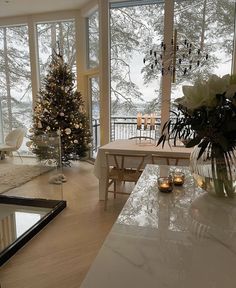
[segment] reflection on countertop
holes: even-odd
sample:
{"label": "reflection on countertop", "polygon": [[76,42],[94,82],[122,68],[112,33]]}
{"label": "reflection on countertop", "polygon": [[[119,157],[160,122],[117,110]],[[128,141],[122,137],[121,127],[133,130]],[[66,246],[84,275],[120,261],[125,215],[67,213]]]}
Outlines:
{"label": "reflection on countertop", "polygon": [[186,177],[184,185],[180,187],[175,186],[173,192],[166,194],[158,191],[157,182],[159,175],[167,174],[169,169],[174,169],[174,167],[159,167],[155,165],[147,165],[142,175],[129,198],[87,275],[81,287],[86,288],[98,287],[109,288],[127,287],[172,288],[223,288],[235,288],[236,278],[235,268],[236,264],[236,203],[234,199],[228,199],[216,198],[207,194],[195,186],[194,181],[187,167],[182,167]]}

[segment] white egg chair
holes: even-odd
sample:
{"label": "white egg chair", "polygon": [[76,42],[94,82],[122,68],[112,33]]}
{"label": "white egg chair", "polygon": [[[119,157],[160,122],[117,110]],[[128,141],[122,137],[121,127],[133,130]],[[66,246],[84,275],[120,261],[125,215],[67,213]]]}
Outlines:
{"label": "white egg chair", "polygon": [[9,133],[5,138],[5,140],[3,144],[0,144],[0,151],[1,159],[5,159],[5,155],[12,155],[12,151],[13,153],[15,150],[21,159],[22,160],[21,156],[18,151],[18,150],[21,146],[22,145],[25,134],[25,129],[21,128],[17,128],[9,132]]}

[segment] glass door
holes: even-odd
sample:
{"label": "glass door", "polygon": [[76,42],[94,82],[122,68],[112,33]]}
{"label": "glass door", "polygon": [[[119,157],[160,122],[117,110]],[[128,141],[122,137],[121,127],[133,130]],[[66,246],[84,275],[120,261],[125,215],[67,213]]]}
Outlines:
{"label": "glass door", "polygon": [[[111,45],[110,43],[111,83],[111,140],[131,138],[140,134],[137,130],[137,115],[142,115],[142,129],[146,130],[146,127],[149,127],[155,112],[155,122],[160,124],[161,104],[161,99],[162,95],[161,88],[162,77],[161,68],[161,52],[157,54],[157,50],[161,51],[161,44],[163,40],[164,22],[164,1],[129,1],[121,2],[111,3],[110,10],[110,35]],[[159,129],[159,125],[155,125],[155,129]],[[148,125],[144,125],[147,118]]]}
{"label": "glass door", "polygon": [[96,157],[98,149],[100,146],[100,103],[99,82],[99,77],[97,76],[93,76],[89,77],[89,84],[90,112],[90,125],[92,133],[93,139],[90,157],[94,159]]}

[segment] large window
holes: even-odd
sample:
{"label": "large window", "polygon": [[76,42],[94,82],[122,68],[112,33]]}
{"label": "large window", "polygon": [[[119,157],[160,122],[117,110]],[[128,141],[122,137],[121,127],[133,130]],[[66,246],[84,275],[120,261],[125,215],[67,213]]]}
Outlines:
{"label": "large window", "polygon": [[157,4],[141,5],[135,5],[135,1],[129,1],[129,7],[124,7],[126,3],[118,3],[111,5],[110,16],[111,59],[111,125],[112,129],[111,133],[114,134],[114,128],[116,137],[123,138],[134,136],[136,128],[136,116],[138,112],[147,113],[157,112],[160,116],[159,105],[161,94],[160,84],[161,78],[161,68],[154,71],[151,67],[144,64],[143,59],[150,57],[150,51],[157,43],[162,41],[163,37],[164,2],[152,1]]}
{"label": "large window", "polygon": [[[235,10],[233,1],[217,1],[203,0],[199,1],[189,0],[185,1],[175,0],[173,14],[163,1],[133,1],[111,3],[110,11],[111,65],[111,128],[116,120],[124,132],[123,124],[127,127],[131,124],[135,125],[137,112],[141,112],[144,114],[154,112],[160,117],[165,104],[168,111],[175,98],[182,96],[182,85],[190,85],[198,78],[207,79],[213,73],[221,76],[231,72]],[[164,75],[170,75],[174,81],[172,83],[163,81]],[[175,43],[178,48],[177,54],[169,50]],[[130,137],[132,132],[130,127],[131,133],[120,134],[120,138]],[[171,91],[171,95],[166,95],[166,91]],[[165,7],[169,9],[165,14]],[[168,23],[165,28],[163,22]],[[172,22],[174,28],[171,32]],[[164,21],[166,16],[168,21]],[[163,93],[165,87],[165,96]]]}
{"label": "large window", "polygon": [[76,52],[75,37],[75,25],[74,21],[59,21],[55,22],[43,23],[37,24],[38,46],[39,63],[40,79],[41,83],[47,72],[48,64],[50,63],[51,57],[50,57],[54,51],[59,52],[63,55],[64,61],[68,63],[72,68],[75,73],[76,69],[76,55],[75,50]]}
{"label": "large window", "polygon": [[99,64],[99,17],[98,19],[99,14],[98,11],[95,11],[94,13],[90,15],[87,19],[87,23],[88,29],[87,28],[88,38],[87,52],[88,54],[88,68],[94,68],[98,66]]}
{"label": "large window", "polygon": [[98,76],[94,76],[96,77],[89,77],[89,84],[90,104],[90,115],[93,139],[93,144],[91,152],[91,156],[92,158],[96,158],[97,150],[99,146],[100,148],[100,99],[99,84],[99,80]]}
{"label": "large window", "polygon": [[204,0],[198,1],[188,0],[186,1],[175,1],[174,18],[174,27],[176,31],[177,44],[179,48],[176,59],[176,81],[172,84],[171,103],[177,97],[182,97],[182,85],[192,85],[196,79],[207,79],[211,73],[220,76],[231,73],[233,47],[234,29],[234,9],[235,3],[228,1],[214,1]]}
{"label": "large window", "polygon": [[[32,102],[31,81],[30,64],[28,40],[28,29],[26,25],[10,27],[0,27],[0,103],[1,110],[0,113],[0,133],[5,134],[0,137],[2,141],[9,131],[20,126],[24,126],[27,130],[30,127],[32,115]],[[23,145],[20,150],[27,150],[27,148]]]}
{"label": "large window", "polygon": [[96,11],[91,14],[87,17],[87,52],[86,50],[87,58],[86,69],[89,91],[88,89],[89,105],[89,113],[91,126],[91,130],[93,137],[93,143],[90,155],[92,158],[96,158],[97,151],[100,146],[100,98],[99,75],[98,69],[99,63],[99,13],[97,9]]}

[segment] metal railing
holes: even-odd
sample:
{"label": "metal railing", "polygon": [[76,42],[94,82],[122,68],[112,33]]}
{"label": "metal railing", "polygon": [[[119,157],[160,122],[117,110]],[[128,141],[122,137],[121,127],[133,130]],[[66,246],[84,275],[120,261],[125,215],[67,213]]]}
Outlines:
{"label": "metal railing", "polygon": [[[132,137],[139,136],[145,136],[150,137],[154,139],[157,139],[159,133],[160,123],[160,118],[156,118],[155,125],[155,129],[151,130],[149,129],[143,130],[137,130],[137,118],[135,117],[111,117],[111,141],[113,141],[119,139],[128,139]],[[97,152],[99,147],[100,147],[100,119],[93,119],[92,121],[93,141],[93,145],[91,153],[93,158],[96,157]]]}

